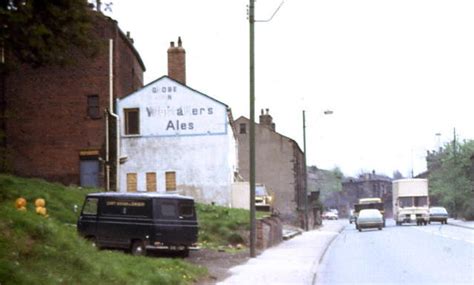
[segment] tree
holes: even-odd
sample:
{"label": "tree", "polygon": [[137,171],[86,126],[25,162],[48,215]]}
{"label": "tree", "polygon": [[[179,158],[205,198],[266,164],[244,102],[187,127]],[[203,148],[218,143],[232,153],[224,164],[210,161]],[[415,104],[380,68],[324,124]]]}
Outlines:
{"label": "tree", "polygon": [[395,170],[393,173],[393,176],[392,176],[394,180],[400,179],[404,178],[400,171],[399,170]]}
{"label": "tree", "polygon": [[[461,215],[467,218],[474,218],[474,202],[472,190],[472,166],[471,158],[474,153],[474,141],[470,140],[462,143],[454,141],[444,146],[437,155],[439,162],[438,167],[431,169],[429,174],[431,195],[450,211],[455,216]],[[472,215],[472,217],[467,217]]]}
{"label": "tree", "polygon": [[86,1],[82,0],[0,0],[0,47],[3,56],[0,62],[0,71],[5,71],[8,65],[13,64],[12,60],[5,60],[4,56],[10,56],[21,63],[26,63],[36,67],[52,64],[64,64],[70,62],[71,58],[67,56],[68,49],[72,46],[79,47],[85,53],[91,55],[95,54],[97,50],[95,39],[91,34],[92,23],[91,12]]}

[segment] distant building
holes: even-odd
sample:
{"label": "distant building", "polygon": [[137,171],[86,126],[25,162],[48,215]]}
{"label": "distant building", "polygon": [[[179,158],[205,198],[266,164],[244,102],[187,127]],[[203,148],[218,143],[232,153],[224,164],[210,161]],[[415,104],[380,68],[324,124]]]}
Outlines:
{"label": "distant building", "polygon": [[[143,74],[145,67],[130,38],[119,29],[116,21],[97,12],[92,12],[94,17],[94,31],[98,36],[101,48],[99,54],[94,58],[86,58],[80,50],[72,48],[68,51],[71,56],[76,58],[77,64],[66,66],[49,66],[35,69],[25,65],[6,76],[4,84],[4,98],[0,98],[1,108],[0,125],[5,133],[4,148],[5,152],[2,161],[3,171],[26,177],[38,177],[57,182],[86,186],[103,187],[105,182],[106,130],[105,123],[108,116],[103,113],[110,105],[110,83],[109,60],[111,54],[113,71],[112,100],[120,98],[143,86]],[[113,43],[113,52],[109,53],[110,39]],[[110,116],[110,123],[115,122]]]}
{"label": "distant building", "polygon": [[[304,168],[304,154],[296,142],[292,139],[284,136],[276,132],[273,120],[267,109],[266,113],[262,112],[259,119],[259,124],[255,124],[256,160],[256,182],[265,184],[268,190],[274,197],[274,207],[284,222],[300,226],[303,226],[304,208],[304,198],[306,183]],[[240,117],[232,123],[237,132],[238,144],[239,149],[238,153],[239,157],[239,172],[245,180],[249,181],[249,128],[250,120],[244,117]]]}
{"label": "distant building", "polygon": [[185,52],[180,39],[177,47],[172,42],[168,52],[168,76],[163,76],[139,90],[119,100],[118,111],[120,118],[121,156],[124,163],[120,165],[120,192],[146,191],[157,192],[175,192],[186,195],[192,196],[201,202],[229,206],[231,202],[231,188],[237,169],[237,142],[233,132],[231,111],[227,105],[187,86],[185,74]]}
{"label": "distant building", "polygon": [[372,173],[365,173],[356,178],[350,177],[345,178],[342,183],[342,191],[333,193],[327,197],[324,202],[324,205],[329,208],[334,208],[338,209],[340,216],[349,216],[349,209],[353,209],[354,205],[358,203],[358,199],[363,198],[378,197],[383,199],[386,212],[388,216],[392,216],[392,179],[388,176],[376,174],[374,170]]}

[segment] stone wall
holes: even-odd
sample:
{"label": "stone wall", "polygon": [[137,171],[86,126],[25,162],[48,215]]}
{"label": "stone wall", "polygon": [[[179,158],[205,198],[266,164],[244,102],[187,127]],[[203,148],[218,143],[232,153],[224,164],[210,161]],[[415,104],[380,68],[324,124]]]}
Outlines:
{"label": "stone wall", "polygon": [[256,247],[261,250],[274,246],[282,242],[283,238],[283,229],[281,219],[275,216],[271,216],[273,217],[268,217],[257,220],[257,225],[256,232],[257,238],[256,243]]}

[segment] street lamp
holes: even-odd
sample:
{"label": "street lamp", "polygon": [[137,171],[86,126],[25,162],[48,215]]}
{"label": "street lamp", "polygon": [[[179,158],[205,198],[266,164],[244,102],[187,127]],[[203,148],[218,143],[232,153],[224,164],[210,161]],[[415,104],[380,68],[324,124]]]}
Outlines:
{"label": "street lamp", "polygon": [[[303,119],[303,137],[304,167],[304,176],[305,180],[304,189],[304,227],[305,231],[309,231],[308,218],[308,187],[307,166],[307,158],[306,141],[306,137],[305,110],[302,111]],[[329,115],[333,114],[333,110],[326,110],[322,113],[325,115]]]}

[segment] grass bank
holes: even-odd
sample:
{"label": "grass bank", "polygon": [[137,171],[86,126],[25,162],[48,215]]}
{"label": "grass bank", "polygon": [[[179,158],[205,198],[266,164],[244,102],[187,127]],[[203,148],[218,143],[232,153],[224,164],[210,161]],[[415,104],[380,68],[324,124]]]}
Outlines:
{"label": "grass bank", "polygon": [[[0,174],[0,258],[0,284],[159,284],[190,284],[207,274],[206,269],[186,262],[182,259],[147,257],[134,257],[119,251],[98,251],[77,235],[75,225],[78,215],[74,210],[74,205],[82,205],[85,194],[98,189],[80,189],[76,187],[65,187],[59,184],[48,183],[41,180],[16,178],[12,176]],[[36,215],[34,202],[37,198],[45,199],[49,218]],[[18,197],[23,197],[27,199],[26,211],[17,211],[13,205]]]}

